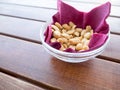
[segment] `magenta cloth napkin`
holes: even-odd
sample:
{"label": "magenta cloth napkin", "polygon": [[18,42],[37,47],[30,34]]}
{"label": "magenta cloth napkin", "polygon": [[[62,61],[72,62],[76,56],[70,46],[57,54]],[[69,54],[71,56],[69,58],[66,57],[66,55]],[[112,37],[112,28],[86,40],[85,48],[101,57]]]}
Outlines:
{"label": "magenta cloth napkin", "polygon": [[[95,35],[94,33],[91,39],[89,44],[90,50],[92,50],[99,47],[104,44],[104,43],[108,37],[108,35],[107,35],[109,31],[109,26],[106,22],[106,18],[109,16],[110,12],[111,5],[110,2],[108,2],[95,8],[88,12],[85,12],[79,11],[73,7],[65,3],[60,0],[58,0],[58,11],[53,17],[53,22],[50,22],[54,24],[55,22],[59,22],[60,24],[64,24],[69,22],[70,21],[71,21],[77,25],[77,27],[84,28],[88,25],[90,25],[94,31]],[[48,26],[48,27],[45,33],[45,42],[49,44],[53,47],[56,45],[50,43],[50,38],[52,37],[52,33],[51,26]],[[68,49],[70,50],[66,50],[64,51],[73,52],[73,50]]]}

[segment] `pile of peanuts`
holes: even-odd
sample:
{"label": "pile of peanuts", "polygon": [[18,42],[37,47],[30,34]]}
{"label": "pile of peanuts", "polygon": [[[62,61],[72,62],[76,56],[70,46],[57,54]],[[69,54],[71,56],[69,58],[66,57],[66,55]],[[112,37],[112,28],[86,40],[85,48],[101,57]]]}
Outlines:
{"label": "pile of peanuts", "polygon": [[61,25],[61,24],[57,22],[56,21],[54,25],[51,25],[52,29],[53,36],[52,37],[50,41],[53,42],[60,42],[61,46],[60,50],[63,51],[67,49],[67,48],[71,48],[76,51],[80,51],[89,50],[89,46],[88,46],[90,39],[93,34],[93,30],[92,30],[91,26],[87,25],[85,29],[79,28],[78,29],[74,23],[70,21],[68,24],[65,24]]}

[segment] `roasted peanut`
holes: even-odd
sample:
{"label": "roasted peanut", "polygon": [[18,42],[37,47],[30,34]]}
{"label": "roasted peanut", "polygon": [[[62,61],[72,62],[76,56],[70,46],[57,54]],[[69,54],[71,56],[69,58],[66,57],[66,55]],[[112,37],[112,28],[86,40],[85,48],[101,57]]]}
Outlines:
{"label": "roasted peanut", "polygon": [[84,45],[87,45],[88,47],[90,40],[86,40],[84,43]]}
{"label": "roasted peanut", "polygon": [[79,37],[74,37],[76,38],[69,39],[70,44],[75,45],[79,43],[80,41]]}
{"label": "roasted peanut", "polygon": [[89,49],[88,45],[83,45],[82,51],[83,50],[89,50]]}
{"label": "roasted peanut", "polygon": [[64,48],[67,49],[68,48],[67,44],[63,44]]}
{"label": "roasted peanut", "polygon": [[54,25],[51,25],[52,29],[54,29],[56,31],[60,31],[58,27]]}
{"label": "roasted peanut", "polygon": [[60,35],[66,38],[69,39],[69,34],[65,33],[63,33]]}
{"label": "roasted peanut", "polygon": [[67,31],[64,29],[62,29],[62,33],[66,33]]}
{"label": "roasted peanut", "polygon": [[71,30],[69,30],[65,33],[70,34],[72,34],[76,31],[73,29]]}
{"label": "roasted peanut", "polygon": [[70,20],[69,24],[72,28],[75,24],[71,21]]}
{"label": "roasted peanut", "polygon": [[80,34],[80,33],[76,31],[75,30],[74,35],[78,37]]}
{"label": "roasted peanut", "polygon": [[82,45],[83,44],[88,40],[85,38],[83,38],[81,41]]}
{"label": "roasted peanut", "polygon": [[75,50],[75,46],[74,45],[71,45],[68,47],[72,49]]}
{"label": "roasted peanut", "polygon": [[93,35],[93,30],[90,30],[91,35]]}
{"label": "roasted peanut", "polygon": [[89,24],[88,26],[87,24],[86,29],[87,32],[91,30],[91,26]]}
{"label": "roasted peanut", "polygon": [[57,41],[63,44],[63,43],[67,43],[69,41],[65,38],[58,38]]}
{"label": "roasted peanut", "polygon": [[69,35],[68,39],[69,39],[73,38],[73,35]]}
{"label": "roasted peanut", "polygon": [[52,29],[52,33],[53,32],[56,30]]}
{"label": "roasted peanut", "polygon": [[53,35],[55,38],[60,38],[61,37],[61,33],[59,31],[55,31],[54,30]]}
{"label": "roasted peanut", "polygon": [[60,29],[62,29],[63,28],[60,23],[56,22],[55,21],[55,26],[56,26]]}
{"label": "roasted peanut", "polygon": [[68,42],[66,43],[69,48],[70,44],[70,43]]}
{"label": "roasted peanut", "polygon": [[72,26],[71,30],[72,29],[73,30],[75,30],[76,26],[77,25]]}
{"label": "roasted peanut", "polygon": [[92,33],[88,32],[84,34],[84,38],[89,39],[90,39],[91,35],[91,34]]}
{"label": "roasted peanut", "polygon": [[55,39],[57,38],[53,38],[49,41],[54,42],[58,41]]}
{"label": "roasted peanut", "polygon": [[63,51],[65,50],[64,46],[62,44],[60,50]]}
{"label": "roasted peanut", "polygon": [[82,30],[81,35],[81,37],[82,35],[83,37],[86,32],[86,30]]}
{"label": "roasted peanut", "polygon": [[62,27],[67,30],[70,30],[72,28],[67,24],[63,24]]}
{"label": "roasted peanut", "polygon": [[83,36],[80,36],[79,39],[82,40],[83,38]]}
{"label": "roasted peanut", "polygon": [[81,50],[83,46],[82,43],[78,43],[75,48],[75,50],[79,51],[80,50]]}
{"label": "roasted peanut", "polygon": [[74,30],[81,33],[82,31],[82,29],[81,28],[77,28]]}

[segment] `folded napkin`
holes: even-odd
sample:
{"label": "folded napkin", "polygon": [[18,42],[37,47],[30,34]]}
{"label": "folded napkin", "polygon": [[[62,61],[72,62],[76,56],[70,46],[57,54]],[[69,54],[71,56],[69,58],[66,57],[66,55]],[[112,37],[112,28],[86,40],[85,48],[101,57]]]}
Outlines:
{"label": "folded napkin", "polygon": [[[51,18],[53,18],[53,22],[50,23],[53,24],[56,22],[60,22],[58,23],[63,24],[70,22],[71,21],[80,28],[84,28],[88,25],[90,25],[94,31],[94,33],[92,37],[91,38],[89,45],[90,50],[96,49],[97,48],[104,44],[104,43],[107,39],[108,38],[109,26],[106,21],[106,18],[109,16],[110,12],[111,5],[110,2],[108,2],[95,8],[88,12],[84,12],[80,11],[69,5],[65,3],[60,0],[58,0],[58,4],[57,9],[58,7],[58,12]],[[49,44],[53,47],[56,45],[50,43],[50,40],[52,36],[52,30],[50,25],[49,25],[45,33],[45,42]],[[73,52],[73,50],[69,50],[71,49],[65,51],[72,52]],[[58,47],[57,49],[59,49]]]}

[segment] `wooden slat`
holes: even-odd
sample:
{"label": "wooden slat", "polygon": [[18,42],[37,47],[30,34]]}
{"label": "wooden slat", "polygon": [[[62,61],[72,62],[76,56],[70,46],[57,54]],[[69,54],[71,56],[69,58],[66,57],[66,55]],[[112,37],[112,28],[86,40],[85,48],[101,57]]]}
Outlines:
{"label": "wooden slat", "polygon": [[66,63],[58,60],[47,53],[41,46],[41,45],[23,41],[7,37],[1,36],[0,37],[0,46],[3,46],[1,47],[0,48],[0,67],[7,70],[14,72],[28,78],[30,78],[39,82],[44,82],[48,84],[64,90],[119,90],[120,88],[120,84],[119,86],[120,81],[120,77],[119,79],[120,73],[120,64],[103,60],[99,59],[96,58],[86,62],[75,64]]}
{"label": "wooden slat", "polygon": [[120,34],[120,29],[118,28],[120,24],[120,18],[117,18],[109,17],[107,20],[108,23],[110,28],[110,31],[113,32]]}
{"label": "wooden slat", "polygon": [[[52,0],[49,2],[46,0],[35,0],[37,1],[29,0],[23,0],[19,1],[13,0],[5,0],[7,1],[2,0],[1,2],[0,0],[1,4],[2,2],[6,3],[4,2],[9,3],[11,3],[23,5],[32,6],[38,7],[51,8],[56,9],[57,7],[57,0]],[[71,2],[67,0],[65,0],[63,1],[69,4],[82,11],[89,11],[93,8],[101,4],[101,3],[99,4],[89,3],[75,2]],[[111,11],[111,15],[114,16],[120,16],[119,9],[120,11],[120,7],[114,6],[112,6]]]}
{"label": "wooden slat", "polygon": [[34,40],[40,41],[40,35],[39,37],[40,33],[40,30],[42,30],[44,25],[46,24],[42,22],[39,22],[27,20],[14,18],[2,16],[0,16],[0,32],[9,34],[22,37]]}
{"label": "wooden slat", "polygon": [[50,9],[41,8],[29,7],[25,6],[27,7],[23,6],[16,5],[2,4],[0,2],[0,14],[8,15],[20,17],[31,18],[29,19],[41,20],[45,21],[51,18],[51,16],[57,12],[56,10]]}
{"label": "wooden slat", "polygon": [[65,0],[68,1],[78,2],[87,3],[94,3],[92,4],[97,3],[104,3],[108,1],[109,1],[113,4],[111,5],[120,6],[120,1],[118,0],[98,0],[100,1],[94,0]]}
{"label": "wooden slat", "polygon": [[[37,6],[35,5],[39,6],[39,3],[43,2],[42,3],[47,1],[45,0],[36,0],[34,3],[33,0],[22,0],[18,1],[14,0],[1,0],[0,2],[9,3],[19,4],[24,5],[33,5]],[[96,4],[100,3],[103,3],[109,1],[107,0],[98,0],[100,1],[94,0],[62,0],[64,1],[68,1],[72,2],[70,1],[74,2],[87,3],[98,3]],[[119,6],[120,5],[120,1],[118,0],[108,0],[113,4],[111,5],[115,5]],[[51,2],[54,2],[56,0],[51,0]]]}
{"label": "wooden slat", "polygon": [[[0,10],[0,14],[4,15],[8,15],[8,16],[10,15],[11,16],[20,18],[33,20],[38,21],[46,21],[50,19],[51,19],[52,15],[53,15],[58,11],[49,9],[41,8],[26,7],[22,6],[12,5],[1,4],[0,7],[1,7]],[[119,27],[120,23],[120,18],[110,17],[107,19],[109,26],[110,24],[111,31],[117,33],[119,33],[120,35],[120,31],[119,28],[116,27]],[[0,20],[0,21],[4,22],[7,20],[4,21],[3,19],[1,20]],[[1,16],[0,16],[0,19],[3,17]],[[8,22],[9,24],[9,20],[8,18]]]}
{"label": "wooden slat", "polygon": [[120,35],[115,35],[111,34],[110,43],[109,41],[108,45],[105,50],[102,54],[102,56],[105,56],[111,58],[115,58],[119,60],[120,63],[120,47],[119,49],[120,43]]}
{"label": "wooden slat", "polygon": [[12,77],[0,72],[0,90],[45,90],[41,88],[33,85],[29,83],[23,81]]}
{"label": "wooden slat", "polygon": [[[22,38],[26,38],[32,40],[38,41],[38,42],[42,41],[40,39],[40,30],[42,30],[44,25],[45,25],[45,23],[33,21],[21,19],[19,19],[8,17],[0,16],[0,24],[1,22],[0,31],[3,33],[5,33],[21,37]],[[120,44],[120,39],[119,41],[120,36],[111,34],[111,38],[110,42],[107,47],[103,54],[102,55],[107,57],[114,58],[120,60],[120,56],[119,55],[120,49],[118,48]],[[116,30],[119,30],[117,27]]]}

